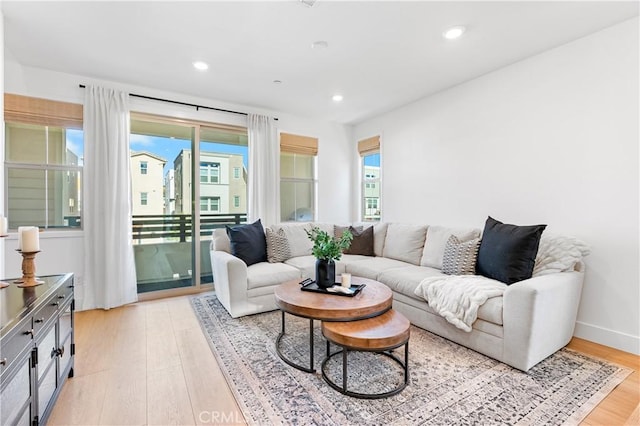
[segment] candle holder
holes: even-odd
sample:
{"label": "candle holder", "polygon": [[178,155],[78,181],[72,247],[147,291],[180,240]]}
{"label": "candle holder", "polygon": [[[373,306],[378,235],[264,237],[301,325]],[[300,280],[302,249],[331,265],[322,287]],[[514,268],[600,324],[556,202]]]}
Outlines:
{"label": "candle holder", "polygon": [[44,284],[44,281],[38,279],[35,275],[35,255],[41,251],[27,252],[17,250],[23,257],[22,265],[22,269],[23,275],[21,279],[13,281],[15,283],[19,285],[17,286],[23,288],[28,287],[34,287],[39,285]]}
{"label": "candle holder", "polygon": [[[11,284],[3,281],[0,281],[0,289],[7,287]],[[8,236],[8,234],[4,235],[0,235],[0,238],[4,238]]]}

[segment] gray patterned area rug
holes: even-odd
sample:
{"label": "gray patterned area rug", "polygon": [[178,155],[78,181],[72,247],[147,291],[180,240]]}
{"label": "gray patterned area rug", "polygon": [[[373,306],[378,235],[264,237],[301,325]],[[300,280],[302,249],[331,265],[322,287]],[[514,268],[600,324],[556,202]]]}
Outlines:
{"label": "gray patterned area rug", "polygon": [[[410,383],[400,394],[386,399],[367,400],[348,397],[330,388],[318,373],[305,373],[289,366],[279,358],[275,349],[275,341],[280,329],[281,312],[273,312],[232,319],[213,294],[193,297],[192,305],[213,351],[249,424],[338,425],[475,425],[512,424],[535,425],[577,424],[609,393],[630,374],[631,370],[564,349],[551,356],[525,373],[416,327],[412,326],[409,347]],[[348,378],[350,390],[373,393],[391,389],[403,379],[399,366],[385,357],[369,353],[350,353]],[[286,356],[301,364],[308,364],[309,321],[287,315],[287,337],[282,343],[282,349],[289,348]],[[316,320],[314,357],[318,371],[327,348]],[[341,384],[341,355],[327,363],[327,375]],[[403,359],[403,349],[399,348],[397,355]]]}

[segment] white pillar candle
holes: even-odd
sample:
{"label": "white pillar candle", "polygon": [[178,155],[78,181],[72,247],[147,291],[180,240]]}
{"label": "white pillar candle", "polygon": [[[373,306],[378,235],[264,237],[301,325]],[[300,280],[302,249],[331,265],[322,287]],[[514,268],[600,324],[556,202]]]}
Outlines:
{"label": "white pillar candle", "polygon": [[20,233],[19,232],[20,246],[22,251],[27,253],[30,252],[36,252],[40,250],[39,245],[39,229],[36,227],[24,227]]}
{"label": "white pillar candle", "polygon": [[342,287],[350,288],[351,286],[351,274],[349,273],[343,273],[342,276]]}
{"label": "white pillar candle", "polygon": [[17,249],[21,251],[22,249],[22,235],[23,231],[28,227],[18,227],[18,245]]}
{"label": "white pillar candle", "polygon": [[3,236],[8,234],[8,220],[6,217],[0,216],[0,235],[2,235]]}

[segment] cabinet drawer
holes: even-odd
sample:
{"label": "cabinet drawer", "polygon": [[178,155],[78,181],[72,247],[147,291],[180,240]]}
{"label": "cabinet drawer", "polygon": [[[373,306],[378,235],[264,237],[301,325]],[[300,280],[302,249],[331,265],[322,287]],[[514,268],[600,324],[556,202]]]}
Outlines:
{"label": "cabinet drawer", "polygon": [[55,320],[57,313],[58,309],[58,305],[55,304],[56,300],[52,300],[33,314],[33,321],[34,335],[37,336],[42,332],[44,327]]}
{"label": "cabinet drawer", "polygon": [[54,301],[60,302],[60,306],[61,305],[66,302],[72,298],[73,290],[73,284],[69,283],[64,285],[58,290],[56,298]]}
{"label": "cabinet drawer", "polygon": [[22,415],[22,409],[28,401],[30,397],[30,370],[29,359],[25,359],[14,377],[3,387],[1,395],[0,418],[0,424],[4,425],[13,424],[18,416]]}
{"label": "cabinet drawer", "polygon": [[29,320],[17,327],[11,334],[4,336],[0,342],[0,360],[4,360],[0,368],[0,373],[4,374],[23,352],[30,350],[33,345],[32,337],[31,318]]}

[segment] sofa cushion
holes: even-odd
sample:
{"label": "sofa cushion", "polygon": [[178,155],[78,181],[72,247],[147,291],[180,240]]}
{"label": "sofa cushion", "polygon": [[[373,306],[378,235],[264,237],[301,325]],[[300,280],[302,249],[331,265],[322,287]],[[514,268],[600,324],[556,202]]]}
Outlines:
{"label": "sofa cushion", "polygon": [[261,262],[267,261],[266,240],[264,230],[259,218],[255,223],[244,225],[226,226],[227,233],[230,241],[231,254],[242,260],[249,266]]}
{"label": "sofa cushion", "polygon": [[351,275],[377,280],[377,278],[382,272],[391,269],[411,266],[405,262],[381,257],[375,257],[348,263],[346,266],[346,272],[353,274]]}
{"label": "sofa cushion", "polygon": [[284,224],[272,225],[271,228],[276,232],[280,229],[282,229],[288,240],[290,252],[290,256],[293,257],[311,255],[313,243],[308,237],[306,231],[311,231],[312,225],[308,223],[300,224],[294,223],[290,224],[286,223]]}
{"label": "sofa cushion", "polygon": [[290,254],[290,250],[288,240],[282,228],[275,231],[270,228],[265,228],[266,233],[267,255],[268,262],[273,263],[283,262],[291,257]]}
{"label": "sofa cushion", "polygon": [[387,270],[379,274],[378,280],[388,286],[393,291],[415,299],[424,301],[424,298],[415,295],[415,290],[423,279],[430,276],[442,275],[440,270],[434,268],[411,265],[405,267]]}
{"label": "sofa cushion", "polygon": [[463,242],[458,239],[455,235],[451,235],[445,247],[442,264],[442,272],[449,275],[471,275],[475,274],[475,268],[480,239],[478,238]]}
{"label": "sofa cushion", "polygon": [[421,225],[412,225],[392,223],[388,225],[386,235],[383,252],[383,257],[402,261],[419,266],[425,240],[427,230],[427,226]]}
{"label": "sofa cushion", "polygon": [[213,230],[212,237],[211,250],[218,251],[223,251],[231,254],[230,241],[226,231],[226,228],[217,228]]}
{"label": "sofa cushion", "polygon": [[[296,269],[300,270],[302,278],[310,278],[315,280],[315,266],[316,258],[311,255],[301,256],[293,257],[285,261],[285,264],[289,265],[296,268]],[[337,270],[337,264],[336,267]]]}
{"label": "sofa cushion", "polygon": [[427,230],[426,239],[420,265],[440,269],[442,269],[442,263],[445,247],[450,236],[454,235],[461,241],[466,241],[480,237],[480,230],[471,228],[454,228],[439,226],[430,226]]}
{"label": "sofa cushion", "polygon": [[252,289],[262,287],[277,285],[295,279],[299,279],[301,276],[300,271],[292,266],[281,263],[274,263],[262,262],[251,265],[247,269],[247,288]]}
{"label": "sofa cushion", "polygon": [[547,225],[520,226],[509,224],[505,224],[488,216],[485,226],[479,250],[476,268],[478,274],[509,284],[531,278],[541,235]]}

